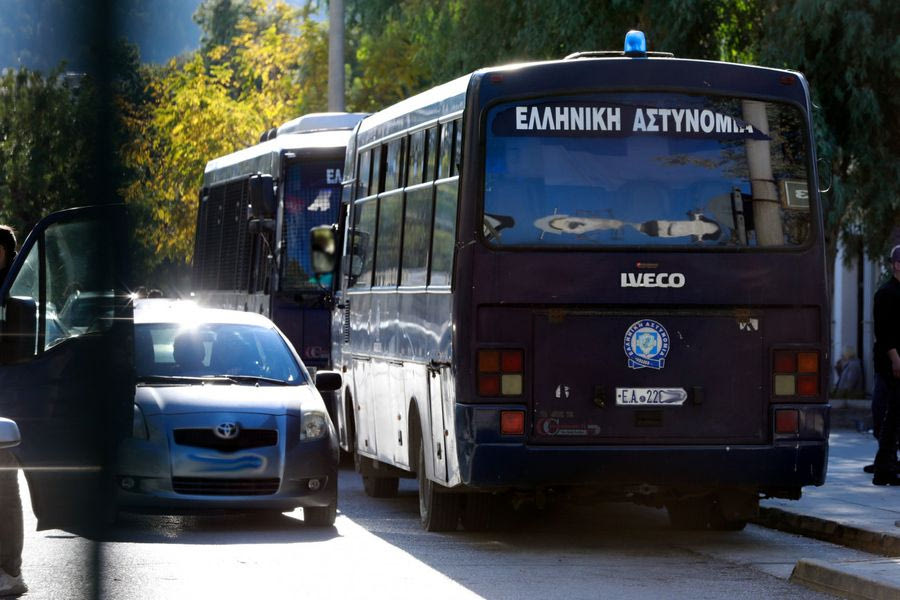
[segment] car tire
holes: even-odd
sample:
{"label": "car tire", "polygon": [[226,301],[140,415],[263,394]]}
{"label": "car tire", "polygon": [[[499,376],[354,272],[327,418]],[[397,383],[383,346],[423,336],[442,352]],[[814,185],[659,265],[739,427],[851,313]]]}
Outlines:
{"label": "car tire", "polygon": [[304,507],[304,522],[307,526],[318,527],[329,527],[334,525],[336,519],[337,507],[337,494],[335,491],[335,496],[327,506],[321,507]]}
{"label": "car tire", "polygon": [[429,532],[450,531],[456,531],[459,522],[461,509],[460,494],[444,493],[439,492],[440,486],[427,478],[423,445],[419,443],[417,467],[417,476],[419,492],[419,504],[420,520],[424,529]]}

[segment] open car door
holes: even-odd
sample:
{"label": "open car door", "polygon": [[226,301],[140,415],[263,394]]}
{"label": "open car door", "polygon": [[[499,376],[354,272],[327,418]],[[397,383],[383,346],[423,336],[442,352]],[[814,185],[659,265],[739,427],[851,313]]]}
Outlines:
{"label": "open car door", "polygon": [[30,232],[0,289],[0,416],[17,421],[21,434],[21,444],[12,450],[25,472],[39,529],[89,527],[104,521],[111,506],[115,449],[120,439],[131,432],[134,390],[132,302],[127,288],[128,260],[126,211],[122,204],[65,210],[46,217]]}

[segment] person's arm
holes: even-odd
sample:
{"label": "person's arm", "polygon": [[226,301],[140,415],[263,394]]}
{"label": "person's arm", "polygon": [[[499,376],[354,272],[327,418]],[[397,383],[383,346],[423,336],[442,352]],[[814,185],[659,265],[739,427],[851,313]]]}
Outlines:
{"label": "person's arm", "polygon": [[892,373],[894,378],[900,379],[900,354],[898,354],[897,348],[890,348],[887,353],[891,361],[892,367]]}

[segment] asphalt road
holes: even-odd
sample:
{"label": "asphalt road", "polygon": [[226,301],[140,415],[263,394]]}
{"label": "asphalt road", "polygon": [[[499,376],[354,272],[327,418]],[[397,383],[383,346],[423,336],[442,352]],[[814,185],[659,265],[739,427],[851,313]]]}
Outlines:
{"label": "asphalt road", "polygon": [[816,541],[749,525],[744,532],[682,532],[669,529],[665,511],[623,504],[584,506],[558,505],[542,511],[531,509],[513,515],[511,528],[500,532],[428,534],[419,527],[415,481],[404,481],[397,499],[372,499],[365,496],[358,475],[345,469],[340,475],[340,513],[334,528],[316,529],[304,526],[301,511],[266,518],[249,515],[174,517],[125,515],[106,541],[98,543],[61,531],[34,532],[34,519],[27,517],[24,574],[31,589],[28,600],[48,598],[70,599],[91,598],[96,590],[101,597],[118,599],[195,598],[267,599],[272,598],[480,598],[691,598],[822,598],[819,594],[786,581],[797,559],[854,560],[868,555]]}

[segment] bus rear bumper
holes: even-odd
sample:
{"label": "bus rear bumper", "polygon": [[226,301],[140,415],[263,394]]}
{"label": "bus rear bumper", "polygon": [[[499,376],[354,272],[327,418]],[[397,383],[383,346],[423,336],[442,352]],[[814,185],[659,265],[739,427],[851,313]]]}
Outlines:
{"label": "bus rear bumper", "polygon": [[554,447],[501,443],[459,444],[461,478],[463,483],[474,488],[533,488],[560,486],[621,487],[646,485],[672,488],[697,488],[746,487],[761,490],[786,490],[824,483],[827,460],[827,444],[823,442],[800,442],[789,445],[751,446],[601,446],[576,446]]}
{"label": "bus rear bumper", "polygon": [[802,408],[801,412],[820,417],[806,420],[817,425],[796,437],[759,444],[671,444],[667,445],[605,444],[535,444],[525,436],[499,436],[489,423],[497,409],[457,405],[457,428],[469,433],[456,440],[460,483],[470,488],[489,490],[515,489],[526,490],[566,486],[594,487],[613,492],[640,486],[686,491],[744,488],[778,496],[797,497],[802,486],[824,484],[827,467],[827,406]]}

